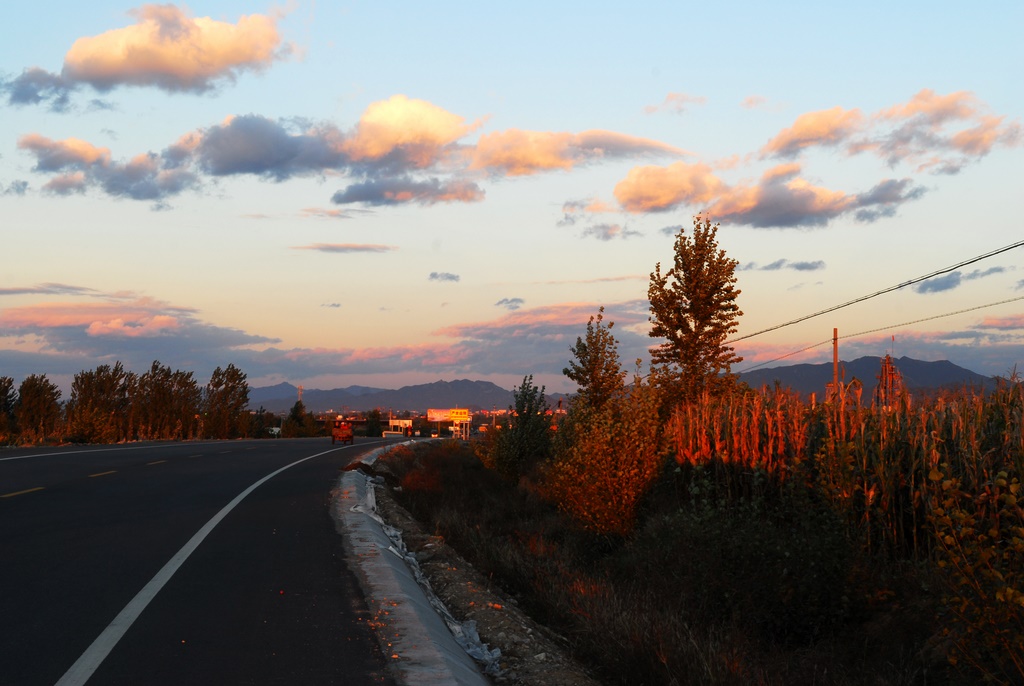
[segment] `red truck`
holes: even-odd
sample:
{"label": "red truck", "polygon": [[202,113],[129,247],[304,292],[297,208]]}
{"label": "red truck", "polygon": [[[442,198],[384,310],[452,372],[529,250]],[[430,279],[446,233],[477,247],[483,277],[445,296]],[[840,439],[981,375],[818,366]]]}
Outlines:
{"label": "red truck", "polygon": [[345,421],[343,417],[339,416],[334,420],[331,434],[332,438],[332,445],[339,441],[343,443],[354,444],[354,439],[353,428],[351,422]]}

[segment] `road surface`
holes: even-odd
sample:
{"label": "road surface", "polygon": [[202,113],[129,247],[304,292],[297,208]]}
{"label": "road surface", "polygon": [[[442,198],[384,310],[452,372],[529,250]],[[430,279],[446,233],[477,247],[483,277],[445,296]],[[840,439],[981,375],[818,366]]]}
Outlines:
{"label": "road surface", "polygon": [[328,439],[282,439],[0,450],[0,683],[7,684],[393,684],[372,631],[372,622],[353,574],[349,573],[329,509],[330,493],[344,464],[381,442],[332,447]]}

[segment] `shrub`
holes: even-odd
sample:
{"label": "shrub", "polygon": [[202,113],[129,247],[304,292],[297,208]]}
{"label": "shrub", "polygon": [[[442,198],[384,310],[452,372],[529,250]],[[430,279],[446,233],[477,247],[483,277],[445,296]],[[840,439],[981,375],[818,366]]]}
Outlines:
{"label": "shrub", "polygon": [[[842,618],[851,551],[842,522],[827,506],[817,503],[806,488],[791,484],[782,489],[780,497],[733,501],[723,497],[706,469],[697,468],[690,485],[689,500],[677,513],[649,521],[632,545],[620,568],[625,575],[644,574],[668,584],[656,590],[662,593],[680,593],[688,597],[688,605],[703,618],[733,624],[768,641],[805,642],[821,637]],[[750,475],[754,481],[768,478],[763,472]]]}
{"label": "shrub", "polygon": [[963,661],[993,682],[1024,683],[1024,512],[1017,499],[1023,495],[1019,479],[1001,471],[974,493],[964,490],[961,478],[945,478],[949,475],[936,468],[929,478],[941,484],[943,496],[929,517],[935,529],[937,563],[944,573],[946,584],[946,613],[948,622],[942,630],[950,648],[948,657],[953,665]]}
{"label": "shrub", "polygon": [[560,426],[553,459],[544,473],[542,492],[586,528],[601,534],[626,535],[633,530],[638,506],[660,472],[664,455],[661,427],[658,420],[659,394],[654,387],[637,382],[623,395],[613,396],[596,408],[587,404],[573,405],[566,420]]}

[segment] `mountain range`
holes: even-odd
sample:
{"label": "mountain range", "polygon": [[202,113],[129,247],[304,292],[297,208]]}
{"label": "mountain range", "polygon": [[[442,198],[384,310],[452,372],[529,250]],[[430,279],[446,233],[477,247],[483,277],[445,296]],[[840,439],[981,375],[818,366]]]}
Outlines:
{"label": "mountain range", "polygon": [[[514,401],[513,392],[491,382],[466,380],[441,381],[403,387],[396,390],[357,386],[329,390],[303,389],[302,400],[307,411],[327,412],[365,411],[377,408],[398,411],[408,410],[424,412],[429,408],[466,408],[477,411],[508,408]],[[298,388],[288,382],[272,386],[250,388],[249,406],[254,409],[260,407],[275,414],[289,411],[298,399]],[[549,404],[554,405],[567,396],[555,393],[546,395]]]}
{"label": "mountain range", "polygon": [[[366,411],[378,408],[397,412],[407,410],[424,412],[429,408],[467,408],[474,411],[498,409],[503,411],[515,402],[512,391],[490,382],[462,379],[407,386],[394,390],[360,386],[352,386],[330,390],[304,389],[302,399],[307,411],[318,412]],[[997,378],[984,376],[946,361],[925,362],[907,357],[902,357],[894,361],[907,389],[913,392],[969,388],[987,392],[996,387]],[[789,388],[808,399],[813,392],[822,399],[833,375],[832,362],[817,364],[801,364],[753,370],[739,374],[740,380],[755,388],[778,385]],[[275,413],[287,413],[298,399],[298,388],[289,382],[271,386],[250,388],[249,408],[260,408]],[[864,398],[870,399],[877,384],[882,357],[865,356],[848,362],[840,362],[840,377],[847,383],[856,378],[864,385]],[[568,398],[564,393],[546,394],[548,403],[553,406]]]}
{"label": "mountain range", "polygon": [[[960,389],[967,388],[987,392],[995,388],[997,384],[997,377],[988,377],[958,366],[947,360],[928,362],[902,357],[893,361],[902,378],[904,386],[911,392],[923,392],[944,389]],[[833,379],[833,363],[827,362],[819,364],[801,364],[753,370],[739,374],[739,379],[754,388],[778,384],[799,393],[806,398],[815,392],[818,398],[824,398],[826,386]],[[856,378],[863,384],[863,398],[870,399],[877,385],[883,358],[875,356],[866,356],[850,361],[840,361],[840,379],[848,383]]]}

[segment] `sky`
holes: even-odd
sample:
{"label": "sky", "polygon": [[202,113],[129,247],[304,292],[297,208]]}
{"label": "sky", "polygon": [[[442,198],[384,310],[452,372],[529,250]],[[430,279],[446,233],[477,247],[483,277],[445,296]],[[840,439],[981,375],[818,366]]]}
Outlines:
{"label": "sky", "polygon": [[[718,224],[718,246],[737,262],[739,372],[757,366],[831,361],[833,328],[844,360],[872,354],[948,361],[989,376],[1024,370],[1024,246],[962,264],[1024,240],[1024,202],[1019,172],[1024,162],[1024,3],[941,3],[540,2],[494,3],[335,2],[140,4],[98,1],[23,3],[6,13],[0,69],[0,377],[45,374],[68,393],[74,373],[117,362],[141,374],[155,361],[207,381],[214,368],[235,364],[255,387],[285,382],[323,390],[358,385],[387,388],[454,379],[487,380],[511,390],[528,375],[551,392],[573,392],[576,386],[562,374],[589,319],[603,306],[626,369],[645,371],[650,329],[647,290],[655,265],[671,266],[674,238],[700,215]],[[807,320],[802,318],[910,281],[914,283]]]}

